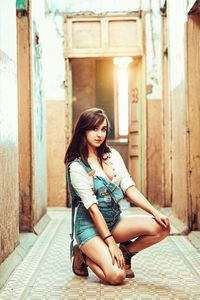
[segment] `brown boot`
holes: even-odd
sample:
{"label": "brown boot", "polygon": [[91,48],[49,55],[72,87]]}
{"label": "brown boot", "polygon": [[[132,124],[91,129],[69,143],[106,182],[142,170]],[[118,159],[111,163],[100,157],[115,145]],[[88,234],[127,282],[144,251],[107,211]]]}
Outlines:
{"label": "brown boot", "polygon": [[122,243],[121,243],[119,247],[120,248],[122,252],[124,257],[125,263],[126,278],[134,278],[135,276],[135,275],[132,269],[131,268],[131,260],[132,256],[133,256],[137,253],[130,253],[126,245]]}
{"label": "brown boot", "polygon": [[87,265],[86,265],[82,251],[80,250],[78,245],[75,245],[74,247],[73,256],[72,269],[74,273],[78,276],[88,276],[88,272]]}

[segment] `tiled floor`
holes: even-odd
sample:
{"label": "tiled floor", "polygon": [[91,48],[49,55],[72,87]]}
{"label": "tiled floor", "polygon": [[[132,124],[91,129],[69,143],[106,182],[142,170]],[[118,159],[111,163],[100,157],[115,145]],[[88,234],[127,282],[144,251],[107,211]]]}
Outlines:
{"label": "tiled floor", "polygon": [[[126,279],[122,285],[118,286],[113,286],[107,285],[102,282],[91,272],[89,278],[81,278],[74,275],[71,270],[71,265],[69,257],[69,241],[70,221],[71,213],[69,209],[67,210],[48,210],[51,220],[23,261],[18,267],[12,275],[5,286],[0,292],[0,299],[3,300],[29,299],[33,300],[46,299],[81,299],[117,299],[122,300],[135,299],[192,299],[200,299],[200,255],[184,236],[171,236],[157,245],[145,250],[133,258],[132,264],[136,275],[136,279]],[[127,209],[125,213],[131,213]]]}

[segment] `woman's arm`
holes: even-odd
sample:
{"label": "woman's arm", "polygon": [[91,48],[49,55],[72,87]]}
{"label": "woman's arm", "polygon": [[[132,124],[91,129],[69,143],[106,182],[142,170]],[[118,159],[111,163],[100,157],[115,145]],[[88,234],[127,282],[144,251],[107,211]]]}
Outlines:
{"label": "woman's arm", "polygon": [[[122,252],[121,251],[117,245],[114,239],[109,230],[105,220],[98,207],[97,204],[92,204],[94,205],[90,206],[88,210],[95,225],[102,239],[105,239],[105,242],[107,245],[111,254],[112,260],[113,265],[116,259],[118,265],[120,268],[124,268],[124,264],[125,264]],[[110,236],[107,238],[105,237]]]}
{"label": "woman's arm", "polygon": [[134,186],[130,186],[126,191],[125,193],[127,196],[129,201],[154,216],[154,217],[159,224],[165,228],[167,228],[169,225],[169,221],[167,217],[159,213],[150,203],[138,189]]}

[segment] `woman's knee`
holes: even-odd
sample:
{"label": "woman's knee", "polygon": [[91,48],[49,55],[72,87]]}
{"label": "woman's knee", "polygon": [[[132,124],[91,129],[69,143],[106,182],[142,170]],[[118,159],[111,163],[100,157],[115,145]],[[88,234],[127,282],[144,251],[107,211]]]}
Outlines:
{"label": "woman's knee", "polygon": [[170,224],[163,230],[163,234],[165,238],[166,237],[170,234],[170,228],[171,230],[170,225]]}
{"label": "woman's knee", "polygon": [[160,225],[159,226],[159,227],[156,231],[156,236],[158,236],[158,238],[163,239],[167,237],[169,235],[170,231],[170,225],[169,225],[165,228]]}
{"label": "woman's knee", "polygon": [[125,270],[124,269],[120,269],[119,268],[115,269],[107,273],[106,276],[107,281],[112,285],[117,285],[122,283],[126,276]]}
{"label": "woman's knee", "polygon": [[163,239],[169,235],[170,231],[170,225],[169,225],[165,228],[156,222],[156,220],[153,221],[155,221],[154,226],[152,230],[153,235],[161,239]]}

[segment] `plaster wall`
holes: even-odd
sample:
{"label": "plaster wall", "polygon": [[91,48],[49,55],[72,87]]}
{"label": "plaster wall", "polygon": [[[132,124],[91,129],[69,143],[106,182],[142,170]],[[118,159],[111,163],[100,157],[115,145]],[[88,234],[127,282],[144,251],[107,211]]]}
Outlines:
{"label": "plaster wall", "polygon": [[44,34],[43,60],[44,64],[44,93],[46,104],[46,133],[47,137],[46,141],[47,173],[47,202],[48,206],[66,206],[66,175],[64,161],[64,157],[66,149],[66,138],[65,134],[66,118],[65,86],[64,82],[65,80],[65,64],[63,52],[64,35],[63,32],[63,16],[52,14],[46,12],[44,22],[45,33],[49,32],[52,34]]}
{"label": "plaster wall", "polygon": [[63,47],[64,43],[63,22],[63,16],[58,15],[54,14],[49,14],[45,13],[44,24],[43,47],[44,76],[43,80],[45,96],[46,100],[49,101],[53,100],[54,101],[63,101],[65,98],[65,87],[64,83],[65,79],[65,64],[63,51],[64,51]]}
{"label": "plaster wall", "polygon": [[32,55],[32,121],[33,143],[33,151],[32,149],[33,157],[32,156],[33,161],[32,164],[33,168],[32,172],[33,176],[32,180],[33,184],[33,207],[34,211],[33,224],[34,226],[39,220],[46,212],[47,198],[47,175],[46,152],[46,109],[44,93],[43,76],[43,64],[42,59],[43,55],[44,25],[45,5],[44,1],[39,0],[31,1],[31,14],[32,20],[31,33]]}
{"label": "plaster wall", "polygon": [[32,231],[32,182],[31,180],[32,176],[32,167],[31,169],[32,161],[32,151],[31,147],[32,143],[31,118],[31,89],[30,66],[30,38],[29,34],[30,32],[29,19],[28,14],[22,16],[21,11],[17,10],[17,63],[18,85],[18,111],[19,115],[18,122],[19,146],[19,215],[19,223],[20,231]]}
{"label": "plaster wall", "polygon": [[163,115],[162,114],[162,78],[161,74],[162,70],[161,65],[162,60],[161,51],[162,27],[159,1],[151,1],[151,11],[147,9],[145,16],[145,27],[146,49],[146,77],[147,105],[146,123],[147,129],[147,178],[147,195],[149,200],[154,204],[164,206],[163,185],[163,168],[162,153],[163,149],[162,140],[163,131],[162,122]]}
{"label": "plaster wall", "polygon": [[180,218],[185,224],[189,223],[187,218],[188,214],[188,208],[187,189],[188,191],[187,182],[187,161],[186,128],[186,110],[185,97],[184,92],[185,88],[185,84],[183,81],[176,89],[171,92],[172,108],[172,175],[172,207],[178,218]]}
{"label": "plaster wall", "polygon": [[64,100],[62,101],[52,100],[46,102],[46,114],[47,142],[47,163],[48,185],[48,206],[59,206],[63,207],[66,206],[66,188],[65,169],[64,158],[66,149],[65,144],[65,106],[66,104]]}
{"label": "plaster wall", "polygon": [[78,0],[70,0],[66,2],[66,1],[61,0],[57,1],[53,0],[47,0],[47,1],[50,11],[54,11],[56,8],[60,11],[65,12],[74,12],[74,13],[82,11],[98,13],[103,12],[129,11],[136,11],[140,10],[141,7],[147,7],[149,3],[149,0],[141,0],[143,1],[137,0],[132,1],[128,0],[100,0],[102,1],[96,0],[86,0],[82,1]]}
{"label": "plaster wall", "polygon": [[162,60],[161,55],[161,49],[162,29],[160,9],[159,2],[157,1],[152,1],[151,6],[151,11],[147,10],[145,14],[145,28],[146,50],[147,48],[146,55],[146,73],[147,95],[147,99],[157,100],[155,99],[161,100],[162,96],[162,89],[161,70],[162,72],[161,64]]}
{"label": "plaster wall", "polygon": [[187,19],[187,1],[180,1],[177,0],[173,1],[168,1],[168,20],[169,38],[169,62],[170,78],[169,83],[172,120],[172,207],[175,213],[183,222],[187,224],[188,199],[187,198],[187,164],[186,117],[187,108],[186,101],[186,76],[185,63],[186,59],[185,44],[185,23]]}
{"label": "plaster wall", "polygon": [[199,86],[200,78],[200,57],[199,53],[200,45],[200,19],[198,14],[191,14],[188,19],[187,30],[187,53],[188,57],[187,72],[188,83],[187,87],[188,105],[188,109],[187,120],[188,128],[187,132],[189,148],[188,150],[189,154],[188,171],[188,187],[190,211],[189,210],[190,222],[190,228],[194,230],[200,230],[200,165],[200,100],[200,84]]}
{"label": "plaster wall", "polygon": [[15,0],[11,0],[7,1],[1,1],[0,18],[0,121],[0,173],[0,251],[0,263],[11,253],[19,242],[19,209],[18,166],[18,118],[17,95],[16,53],[16,15]]}
{"label": "plaster wall", "polygon": [[147,191],[148,199],[153,203],[162,206],[163,204],[163,199],[162,176],[162,112],[161,114],[162,105],[161,100],[155,99],[157,100],[147,100],[147,127],[148,134],[147,143],[147,176],[148,180],[147,185]]}

